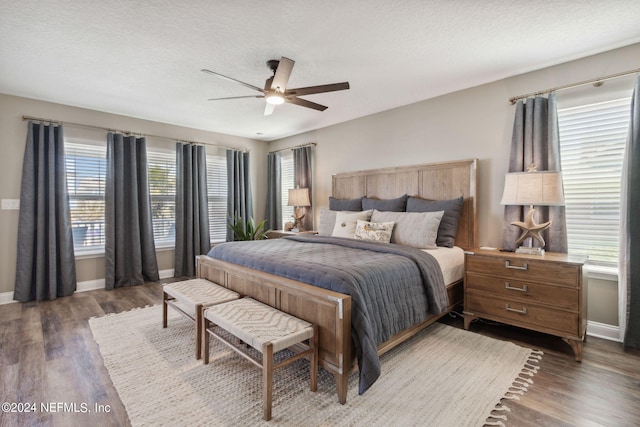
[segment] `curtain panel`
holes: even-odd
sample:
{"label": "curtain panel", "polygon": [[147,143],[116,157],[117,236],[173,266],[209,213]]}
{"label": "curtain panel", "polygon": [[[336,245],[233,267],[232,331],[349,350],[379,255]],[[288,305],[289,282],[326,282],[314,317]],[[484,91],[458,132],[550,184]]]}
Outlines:
{"label": "curtain panel", "polygon": [[620,284],[619,289],[621,302],[620,307],[620,330],[625,347],[640,348],[640,221],[636,218],[640,208],[640,77],[637,77],[631,101],[631,115],[625,153],[622,177],[621,206],[620,270],[619,275]]}
{"label": "curtain panel", "polygon": [[[253,218],[253,209],[250,176],[249,153],[235,150],[227,150],[227,164],[228,182],[227,203],[228,221],[233,222],[236,216],[241,218],[245,227],[248,220]],[[227,241],[233,241],[235,238],[234,234],[227,226]]]}
{"label": "curtain panel", "polygon": [[210,241],[206,161],[206,148],[202,146],[178,142],[176,146],[176,178],[175,219],[176,229],[175,238],[174,277],[195,276],[195,256],[205,254],[211,249]]}
{"label": "curtain panel", "polygon": [[143,284],[145,280],[152,281],[159,280],[153,231],[153,226],[148,174],[148,167],[145,138],[139,138],[109,132],[107,136],[107,166],[105,196],[105,289],[113,289],[118,287]]}
{"label": "curtain panel", "polygon": [[[559,133],[555,95],[551,93],[548,98],[536,97],[518,101],[515,114],[508,172],[525,172],[531,164],[535,165],[538,171],[561,171]],[[567,239],[565,206],[535,206],[537,223],[551,222],[551,227],[542,233],[548,251],[567,253]],[[504,227],[502,243],[503,248],[513,250],[517,248],[515,243],[522,231],[517,227],[510,224],[515,221],[522,221],[528,207],[518,206],[505,206],[504,213]],[[538,242],[534,240],[534,246],[538,246]]]}
{"label": "curtain panel", "polygon": [[63,126],[37,124],[29,121],[22,171],[15,287],[13,298],[19,302],[50,300],[73,294],[76,289],[76,273],[64,151]]}
{"label": "curtain panel", "polygon": [[[309,188],[309,198],[312,205],[313,205],[313,147],[311,146],[302,147],[293,149],[294,167],[294,188]],[[313,230],[313,221],[314,217],[313,210],[313,206],[309,206],[300,208],[305,217],[302,220],[302,225],[305,230]]]}
{"label": "curtain panel", "polygon": [[267,160],[267,189],[266,218],[265,229],[280,230],[282,227],[282,196],[281,161],[281,154],[276,152],[277,153],[269,153]]}

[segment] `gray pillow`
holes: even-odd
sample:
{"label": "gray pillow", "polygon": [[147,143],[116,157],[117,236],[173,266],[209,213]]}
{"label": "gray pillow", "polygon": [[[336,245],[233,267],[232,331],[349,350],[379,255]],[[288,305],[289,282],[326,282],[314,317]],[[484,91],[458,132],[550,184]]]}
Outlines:
{"label": "gray pillow", "polygon": [[428,200],[410,196],[407,201],[407,212],[431,212],[444,210],[444,214],[440,223],[436,242],[438,246],[453,247],[455,243],[455,239],[457,232],[458,224],[463,204],[463,196],[457,198],[448,200]]}
{"label": "gray pillow", "polygon": [[333,197],[329,197],[329,209],[335,211],[363,211],[362,202],[362,198],[350,199],[337,199]]}
{"label": "gray pillow", "polygon": [[322,236],[331,236],[333,231],[334,226],[336,221],[336,217],[337,211],[333,211],[326,208],[321,208],[320,211],[318,234]]}
{"label": "gray pillow", "polygon": [[371,222],[396,222],[389,242],[422,249],[432,249],[436,247],[436,240],[438,227],[441,221],[444,211],[432,212],[404,212],[382,211],[374,210],[371,218]]}
{"label": "gray pillow", "polygon": [[365,197],[362,200],[362,206],[363,210],[375,209],[379,211],[405,212],[406,210],[408,194],[407,196],[406,194],[400,197],[392,199],[377,199]]}

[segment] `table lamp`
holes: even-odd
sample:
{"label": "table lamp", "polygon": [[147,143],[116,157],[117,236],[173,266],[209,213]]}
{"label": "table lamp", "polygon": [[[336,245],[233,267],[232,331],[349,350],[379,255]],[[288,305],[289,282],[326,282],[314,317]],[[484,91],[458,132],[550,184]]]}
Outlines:
{"label": "table lamp", "polygon": [[[514,220],[511,224],[521,228],[522,233],[515,244],[521,244],[528,236],[532,238],[531,247],[520,246],[515,253],[544,254],[545,241],[540,233],[550,227],[551,221],[541,224],[537,224],[534,217],[535,213],[533,206],[561,206],[565,204],[561,171],[536,171],[535,165],[531,165],[527,172],[506,173],[504,189],[501,205],[529,206],[529,210],[525,217],[524,222]],[[533,239],[537,240],[541,247],[537,248],[532,247]]]}
{"label": "table lamp", "polygon": [[305,215],[300,208],[303,207],[311,206],[309,195],[309,188],[298,188],[294,189],[288,189],[288,206],[295,206],[295,211],[293,217],[295,221],[294,228],[294,232],[297,228],[297,231],[305,231],[303,227],[301,222]]}

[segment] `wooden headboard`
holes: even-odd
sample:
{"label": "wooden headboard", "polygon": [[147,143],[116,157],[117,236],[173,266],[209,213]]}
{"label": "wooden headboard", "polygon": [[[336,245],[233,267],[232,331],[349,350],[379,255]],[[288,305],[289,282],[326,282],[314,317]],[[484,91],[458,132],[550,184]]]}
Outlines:
{"label": "wooden headboard", "polygon": [[350,199],[365,196],[373,198],[386,199],[399,197],[405,194],[426,199],[437,200],[453,199],[463,195],[464,201],[456,237],[456,245],[464,249],[470,249],[477,246],[476,178],[477,172],[477,159],[457,161],[388,168],[341,173],[332,176],[332,196],[341,199]]}

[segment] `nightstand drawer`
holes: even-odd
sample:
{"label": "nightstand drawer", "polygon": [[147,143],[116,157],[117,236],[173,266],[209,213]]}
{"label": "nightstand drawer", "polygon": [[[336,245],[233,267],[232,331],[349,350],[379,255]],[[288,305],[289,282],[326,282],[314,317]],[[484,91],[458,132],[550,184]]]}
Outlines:
{"label": "nightstand drawer", "polygon": [[508,323],[520,326],[529,327],[534,326],[543,331],[550,329],[561,333],[564,332],[578,337],[579,325],[579,316],[577,312],[560,310],[516,301],[506,298],[502,298],[486,295],[474,294],[470,293],[466,295],[465,306],[465,311],[471,312],[480,317],[496,318],[496,320],[503,319]]}
{"label": "nightstand drawer", "polygon": [[525,259],[518,257],[495,257],[474,255],[467,257],[466,267],[468,272],[477,273],[513,279],[532,280],[536,280],[540,281],[549,280],[550,284],[577,287],[579,284],[579,266],[563,263],[546,262],[542,259],[537,261],[530,258]]}
{"label": "nightstand drawer", "polygon": [[497,296],[528,302],[539,303],[559,308],[578,310],[579,293],[577,288],[562,287],[554,286],[546,286],[542,284],[516,280],[518,279],[500,278],[480,275],[469,272],[466,276],[466,289],[470,292],[478,292],[491,293]]}

